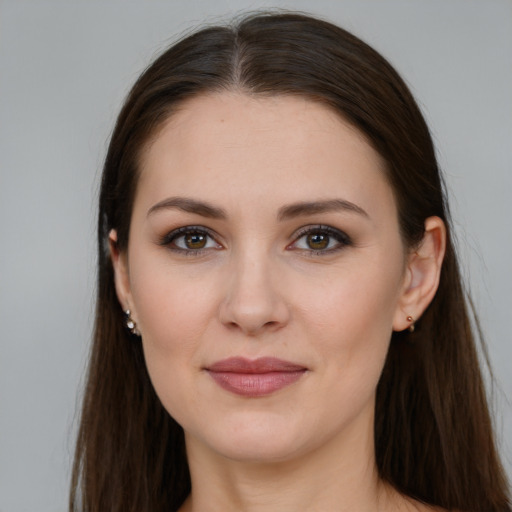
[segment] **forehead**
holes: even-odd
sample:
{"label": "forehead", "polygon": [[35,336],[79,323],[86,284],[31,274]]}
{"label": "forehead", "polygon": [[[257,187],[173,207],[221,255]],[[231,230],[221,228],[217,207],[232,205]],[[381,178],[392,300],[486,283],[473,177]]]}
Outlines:
{"label": "forehead", "polygon": [[393,202],[391,191],[386,179],[383,159],[368,143],[363,135],[327,106],[302,97],[290,96],[265,97],[226,92],[196,97],[183,103],[158,132],[143,154],[138,189],[144,189],[144,196],[150,196],[155,202],[167,195],[191,195],[207,200],[252,200],[254,196],[285,202],[324,198],[333,194],[351,195],[365,201],[379,198]]}

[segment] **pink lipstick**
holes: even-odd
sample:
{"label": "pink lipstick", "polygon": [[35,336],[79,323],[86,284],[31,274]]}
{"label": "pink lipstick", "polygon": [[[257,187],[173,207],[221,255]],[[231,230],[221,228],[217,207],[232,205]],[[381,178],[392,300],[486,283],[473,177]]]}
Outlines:
{"label": "pink lipstick", "polygon": [[275,358],[267,357],[251,360],[239,357],[235,357],[219,361],[207,367],[206,370],[218,385],[224,389],[236,394],[248,397],[258,397],[268,395],[296,382],[307,371],[306,367]]}

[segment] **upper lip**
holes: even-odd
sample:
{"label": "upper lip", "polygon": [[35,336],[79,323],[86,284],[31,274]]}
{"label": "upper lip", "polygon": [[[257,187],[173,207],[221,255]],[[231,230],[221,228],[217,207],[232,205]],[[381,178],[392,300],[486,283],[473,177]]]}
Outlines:
{"label": "upper lip", "polygon": [[219,372],[241,373],[252,374],[276,372],[294,372],[307,370],[305,366],[273,357],[263,357],[252,360],[242,357],[232,357],[230,358],[218,361],[206,367],[207,370],[213,372]]}

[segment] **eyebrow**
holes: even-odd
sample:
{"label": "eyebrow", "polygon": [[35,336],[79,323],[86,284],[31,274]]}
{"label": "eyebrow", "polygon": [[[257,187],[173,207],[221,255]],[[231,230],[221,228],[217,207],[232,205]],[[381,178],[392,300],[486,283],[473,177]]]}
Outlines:
{"label": "eyebrow", "polygon": [[189,213],[193,213],[205,217],[216,219],[226,219],[227,217],[226,212],[221,208],[216,207],[206,202],[195,200],[190,198],[176,197],[171,197],[157,203],[148,210],[147,217],[158,211],[168,209],[178,209]]}
{"label": "eyebrow", "polygon": [[[296,203],[284,206],[279,209],[277,217],[279,221],[289,220],[297,217],[329,212],[344,211],[358,214],[363,216],[369,218],[368,214],[364,209],[349,201],[341,199],[330,199],[328,200]],[[223,220],[227,219],[227,215],[224,209],[212,205],[206,202],[184,197],[170,197],[159,202],[153,206],[148,210],[147,217],[160,210],[173,209],[178,209],[189,213],[193,213],[205,217]]]}
{"label": "eyebrow", "polygon": [[341,199],[331,199],[329,200],[297,203],[281,207],[278,213],[278,217],[279,221],[288,220],[296,217],[322,213],[342,211],[355,213],[363,216],[369,218],[368,214],[364,209],[349,201]]}

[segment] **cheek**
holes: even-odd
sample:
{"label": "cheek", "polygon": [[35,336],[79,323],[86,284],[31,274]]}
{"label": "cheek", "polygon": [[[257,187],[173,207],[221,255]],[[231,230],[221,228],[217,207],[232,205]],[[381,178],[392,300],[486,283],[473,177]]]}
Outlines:
{"label": "cheek", "polygon": [[181,382],[185,383],[192,375],[185,370],[197,368],[201,340],[215,314],[216,300],[214,295],[215,285],[213,281],[214,273],[204,272],[200,275],[179,271],[169,263],[159,250],[158,258],[144,253],[138,253],[134,250],[131,256],[130,270],[133,307],[142,337],[142,341],[147,368],[156,391],[166,405],[173,398],[170,390],[178,388]]}
{"label": "cheek", "polygon": [[154,388],[161,401],[170,414],[176,418],[186,418],[184,411],[194,407],[195,402],[199,399],[194,381],[200,371],[200,358],[201,344],[215,311],[215,298],[212,292],[213,285],[203,276],[201,282],[193,276],[173,271],[165,265],[159,266],[153,260],[152,264],[137,266],[138,272],[133,272],[132,287],[134,306],[142,335],[143,350],[147,368]]}
{"label": "cheek", "polygon": [[[320,331],[341,332],[349,333],[356,331],[362,334],[367,332],[367,337],[372,338],[374,334],[383,330],[387,333],[391,333],[393,317],[398,303],[401,285],[401,267],[397,266],[396,259],[393,265],[386,265],[384,261],[375,262],[361,261],[359,265],[347,264],[344,268],[336,269],[318,280],[318,276],[312,275],[310,283],[302,283],[302,293],[298,287],[295,291],[295,297],[301,297],[300,307],[309,324]],[[303,290],[308,290],[307,295]]]}
{"label": "cheek", "polygon": [[182,268],[177,268],[169,264],[159,253],[159,258],[134,257],[131,284],[134,306],[140,329],[145,337],[163,350],[169,350],[180,349],[196,340],[211,319],[216,306],[214,274],[207,272],[184,272]]}
{"label": "cheek", "polygon": [[392,334],[394,314],[397,306],[401,281],[401,269],[395,266],[394,270],[386,272],[381,271],[387,266],[377,265],[366,265],[359,268],[351,267],[351,273],[340,273],[309,295],[302,305],[303,327],[312,341],[311,345],[321,360],[328,361],[332,379],[337,380],[336,375],[340,376],[340,380],[354,392],[358,392],[360,387],[371,387],[377,384],[384,363]]}

